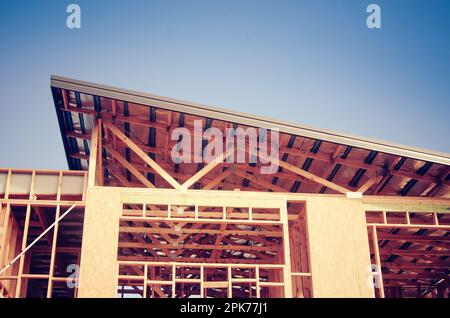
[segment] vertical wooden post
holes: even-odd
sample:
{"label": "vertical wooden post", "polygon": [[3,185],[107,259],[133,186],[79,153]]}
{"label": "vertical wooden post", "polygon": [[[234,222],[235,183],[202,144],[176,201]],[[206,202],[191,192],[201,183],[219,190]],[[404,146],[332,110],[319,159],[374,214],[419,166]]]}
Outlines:
{"label": "vertical wooden post", "polygon": [[204,268],[203,264],[200,264],[200,297],[202,298],[206,297],[204,295]]}
{"label": "vertical wooden post", "polygon": [[5,193],[4,197],[6,199],[4,200],[9,199],[9,192],[11,187],[12,175],[12,170],[10,169],[9,168],[8,173],[5,188]]}
{"label": "vertical wooden post", "polygon": [[232,270],[230,265],[228,265],[227,268],[227,277],[228,283],[227,294],[227,298],[232,298]]}
{"label": "vertical wooden post", "polygon": [[[20,257],[17,284],[15,297],[17,298],[22,297],[26,297],[28,278],[25,279],[26,286],[23,283],[23,276],[24,270],[29,271],[30,262],[31,262],[32,251],[28,251],[28,255],[25,254]],[[29,202],[27,205],[25,221],[23,232],[22,247],[21,252],[25,250],[27,246],[29,227],[31,215],[31,205]],[[35,171],[33,171],[32,174],[30,186],[29,200],[35,200],[34,195],[36,175]]]}
{"label": "vertical wooden post", "polygon": [[[24,227],[23,234],[22,243],[22,247],[21,251],[25,250],[27,246],[27,242],[29,226],[30,221],[31,209],[31,205],[29,204],[27,205],[26,214]],[[20,256],[18,276],[17,282],[16,293],[15,297],[20,299],[22,287],[22,279],[23,271],[25,263],[25,255]]]}
{"label": "vertical wooden post", "polygon": [[314,297],[374,297],[374,289],[368,282],[372,275],[368,237],[364,208],[360,199],[315,197],[307,199],[307,230],[309,237],[309,245],[313,292]]}
{"label": "vertical wooden post", "polygon": [[255,268],[256,285],[256,298],[260,298],[260,281],[259,268],[261,268],[257,265]]}
{"label": "vertical wooden post", "polygon": [[147,287],[148,271],[148,266],[146,263],[144,266],[144,283],[143,298],[147,298],[148,297],[147,294]]}
{"label": "vertical wooden post", "polygon": [[88,171],[85,171],[83,175],[83,186],[82,201],[85,201],[86,199],[88,184]]}
{"label": "vertical wooden post", "polygon": [[3,212],[4,208],[3,207],[3,203],[0,199],[0,267],[2,258],[1,257],[2,253],[2,249],[4,248],[2,244],[2,238],[4,235],[5,229],[4,224],[6,223],[5,216]]}
{"label": "vertical wooden post", "polygon": [[[20,247],[20,242],[21,237],[19,232],[19,228],[14,219],[13,216],[10,216],[11,220],[10,221],[10,228],[8,232],[9,241],[6,249],[8,262],[14,258],[17,254],[21,252]],[[17,284],[17,280],[12,280],[7,283],[7,288],[10,295],[15,295],[15,289]],[[13,276],[17,273],[19,264],[17,262],[5,272],[5,276]]]}
{"label": "vertical wooden post", "polygon": [[291,266],[290,249],[289,240],[290,242],[289,235],[288,213],[287,210],[287,201],[285,200],[283,205],[280,209],[280,219],[283,224],[283,248],[284,269],[283,273],[284,279],[284,298],[292,298],[292,287]]}
{"label": "vertical wooden post", "polygon": [[376,226],[372,226],[372,239],[373,249],[375,257],[377,272],[377,278],[378,286],[375,288],[379,288],[379,292],[380,298],[384,298],[385,297],[383,280],[382,275],[381,261],[380,258],[378,242],[377,234],[377,230]]}
{"label": "vertical wooden post", "polygon": [[8,231],[10,224],[10,212],[11,214],[10,208],[10,204],[7,204],[5,210],[4,214],[3,231],[1,244],[0,257],[0,268],[2,268],[7,264],[8,260],[7,250],[7,244],[10,232]]}
{"label": "vertical wooden post", "polygon": [[[59,226],[59,222],[57,222],[53,230],[53,236],[51,244],[52,244],[51,249],[50,261],[49,278],[47,292],[47,298],[52,298],[53,282],[54,270],[55,264],[56,252],[56,248],[58,237]],[[57,201],[60,201],[61,197],[62,187],[62,181],[63,175],[60,171],[59,175],[57,191]],[[55,218],[55,220],[59,219],[60,215],[60,208],[61,210],[60,204],[57,204]]]}
{"label": "vertical wooden post", "polygon": [[83,298],[91,297],[100,298],[115,298],[117,294],[118,276],[117,256],[118,250],[119,226],[119,222],[121,211],[120,195],[117,190],[104,187],[94,187],[88,189],[85,212],[82,247],[80,266],[80,273],[78,291],[78,297]]}
{"label": "vertical wooden post", "polygon": [[88,188],[92,188],[93,187],[97,184],[96,179],[98,151],[99,133],[100,124],[100,120],[95,120],[94,123],[93,132],[92,132],[90,148],[89,164],[88,175]]}
{"label": "vertical wooden post", "polygon": [[175,298],[176,294],[176,269],[175,264],[172,264],[172,291],[171,295],[172,293],[172,298]]}
{"label": "vertical wooden post", "polygon": [[97,165],[98,169],[97,174],[98,185],[103,186],[104,181],[103,162],[103,146],[102,141],[103,143],[102,128],[102,120],[98,118],[97,122],[98,130],[98,143],[97,152],[98,150],[97,157]]}

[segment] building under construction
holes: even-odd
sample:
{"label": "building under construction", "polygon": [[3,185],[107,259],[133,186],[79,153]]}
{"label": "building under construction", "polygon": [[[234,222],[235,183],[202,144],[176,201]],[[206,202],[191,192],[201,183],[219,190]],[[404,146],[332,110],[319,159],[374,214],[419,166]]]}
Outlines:
{"label": "building under construction", "polygon": [[[330,297],[449,297],[450,249],[450,155],[337,133],[203,105],[54,76],[51,80],[51,89],[69,170],[63,171],[0,169],[0,293],[2,297],[21,298],[125,297],[154,298],[211,297],[215,298]],[[203,131],[210,128],[224,132],[229,128],[255,128],[278,132],[278,167],[272,174],[261,173],[263,162],[231,162],[228,151],[218,155],[211,161],[178,162],[173,160],[172,152],[179,140],[173,140],[173,133],[181,128],[197,137],[196,122],[201,122]],[[200,136],[201,151],[213,140]],[[243,147],[249,158],[251,154],[246,141]],[[258,135],[258,140],[273,137]],[[275,158],[265,157],[268,164]]]}

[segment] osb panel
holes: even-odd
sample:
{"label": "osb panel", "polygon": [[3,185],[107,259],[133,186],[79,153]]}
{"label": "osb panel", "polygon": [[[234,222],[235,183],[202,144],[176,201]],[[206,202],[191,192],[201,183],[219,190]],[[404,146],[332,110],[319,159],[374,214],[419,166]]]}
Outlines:
{"label": "osb panel", "polygon": [[307,198],[307,222],[309,237],[310,257],[313,289],[314,297],[374,297],[374,290],[368,283],[371,276],[370,258],[364,210],[362,202],[358,200],[342,198]]}
{"label": "osb panel", "polygon": [[121,209],[119,194],[117,190],[105,188],[93,188],[88,191],[87,198],[84,222],[84,226],[80,268],[80,281],[78,297],[83,298],[93,297],[106,298],[116,298],[117,277],[118,273],[117,258],[119,227],[119,220]]}

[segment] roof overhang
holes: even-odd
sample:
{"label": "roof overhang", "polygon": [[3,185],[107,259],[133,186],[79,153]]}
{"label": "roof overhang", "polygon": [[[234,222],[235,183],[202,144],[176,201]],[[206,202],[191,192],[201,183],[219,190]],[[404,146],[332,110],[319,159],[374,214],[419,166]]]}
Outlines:
{"label": "roof overhang", "polygon": [[[293,167],[292,174],[280,171],[271,176],[259,176],[254,165],[243,164],[221,183],[226,188],[262,191],[320,193],[346,188],[349,192],[363,189],[371,194],[385,195],[449,197],[450,193],[450,154],[437,152],[320,129],[200,104],[56,76],[51,76],[51,85],[57,114],[69,166],[72,170],[86,170],[88,166],[90,136],[95,118],[102,117],[127,135],[157,162],[166,166],[169,172],[180,184],[202,167],[197,164],[179,164],[168,163],[171,157],[168,143],[177,144],[171,137],[171,131],[185,125],[192,128],[194,122],[199,119],[207,124],[224,129],[231,126],[263,128],[280,131],[280,159]],[[142,186],[146,178],[154,177],[153,170],[144,164],[139,156],[130,156],[130,147],[120,143],[117,149],[108,150],[110,144],[103,147],[103,159],[117,175],[110,181],[112,185]],[[126,160],[140,169],[141,176],[134,178],[126,168],[116,166],[116,158],[111,157],[114,152],[120,156],[127,156]],[[321,179],[319,185],[316,177],[305,178],[303,170]],[[155,186],[164,188],[166,184],[157,178]],[[221,170],[217,169],[210,176],[219,178]],[[336,189],[331,189],[328,180],[336,185]],[[104,166],[107,175],[111,172]]]}
{"label": "roof overhang", "polygon": [[223,108],[184,101],[176,99],[103,85],[68,78],[59,76],[51,76],[51,86],[87,94],[120,100],[142,105],[156,107],[204,117],[222,120],[254,127],[270,129],[277,129],[281,132],[330,142],[395,155],[446,165],[450,165],[450,154],[397,144],[380,140],[372,139],[301,125],[294,123],[246,113],[228,110]]}

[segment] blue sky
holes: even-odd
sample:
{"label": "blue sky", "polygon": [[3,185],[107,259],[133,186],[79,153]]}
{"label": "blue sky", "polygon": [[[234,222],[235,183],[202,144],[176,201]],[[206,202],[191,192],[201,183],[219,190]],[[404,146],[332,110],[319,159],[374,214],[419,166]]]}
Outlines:
{"label": "blue sky", "polygon": [[[242,0],[212,1],[189,0],[179,1],[111,1],[91,0],[53,1],[15,1],[2,4],[0,31],[2,42],[0,53],[0,94],[2,102],[0,114],[0,133],[2,137],[0,167],[66,169],[67,165],[50,93],[50,75],[54,74],[223,107],[297,122],[303,124],[450,153],[450,125],[450,1],[425,0],[267,1]],[[366,6],[371,3],[380,4],[382,12],[382,30],[369,30],[366,26]],[[66,27],[66,5],[76,3],[81,6],[82,28],[74,31]]]}

